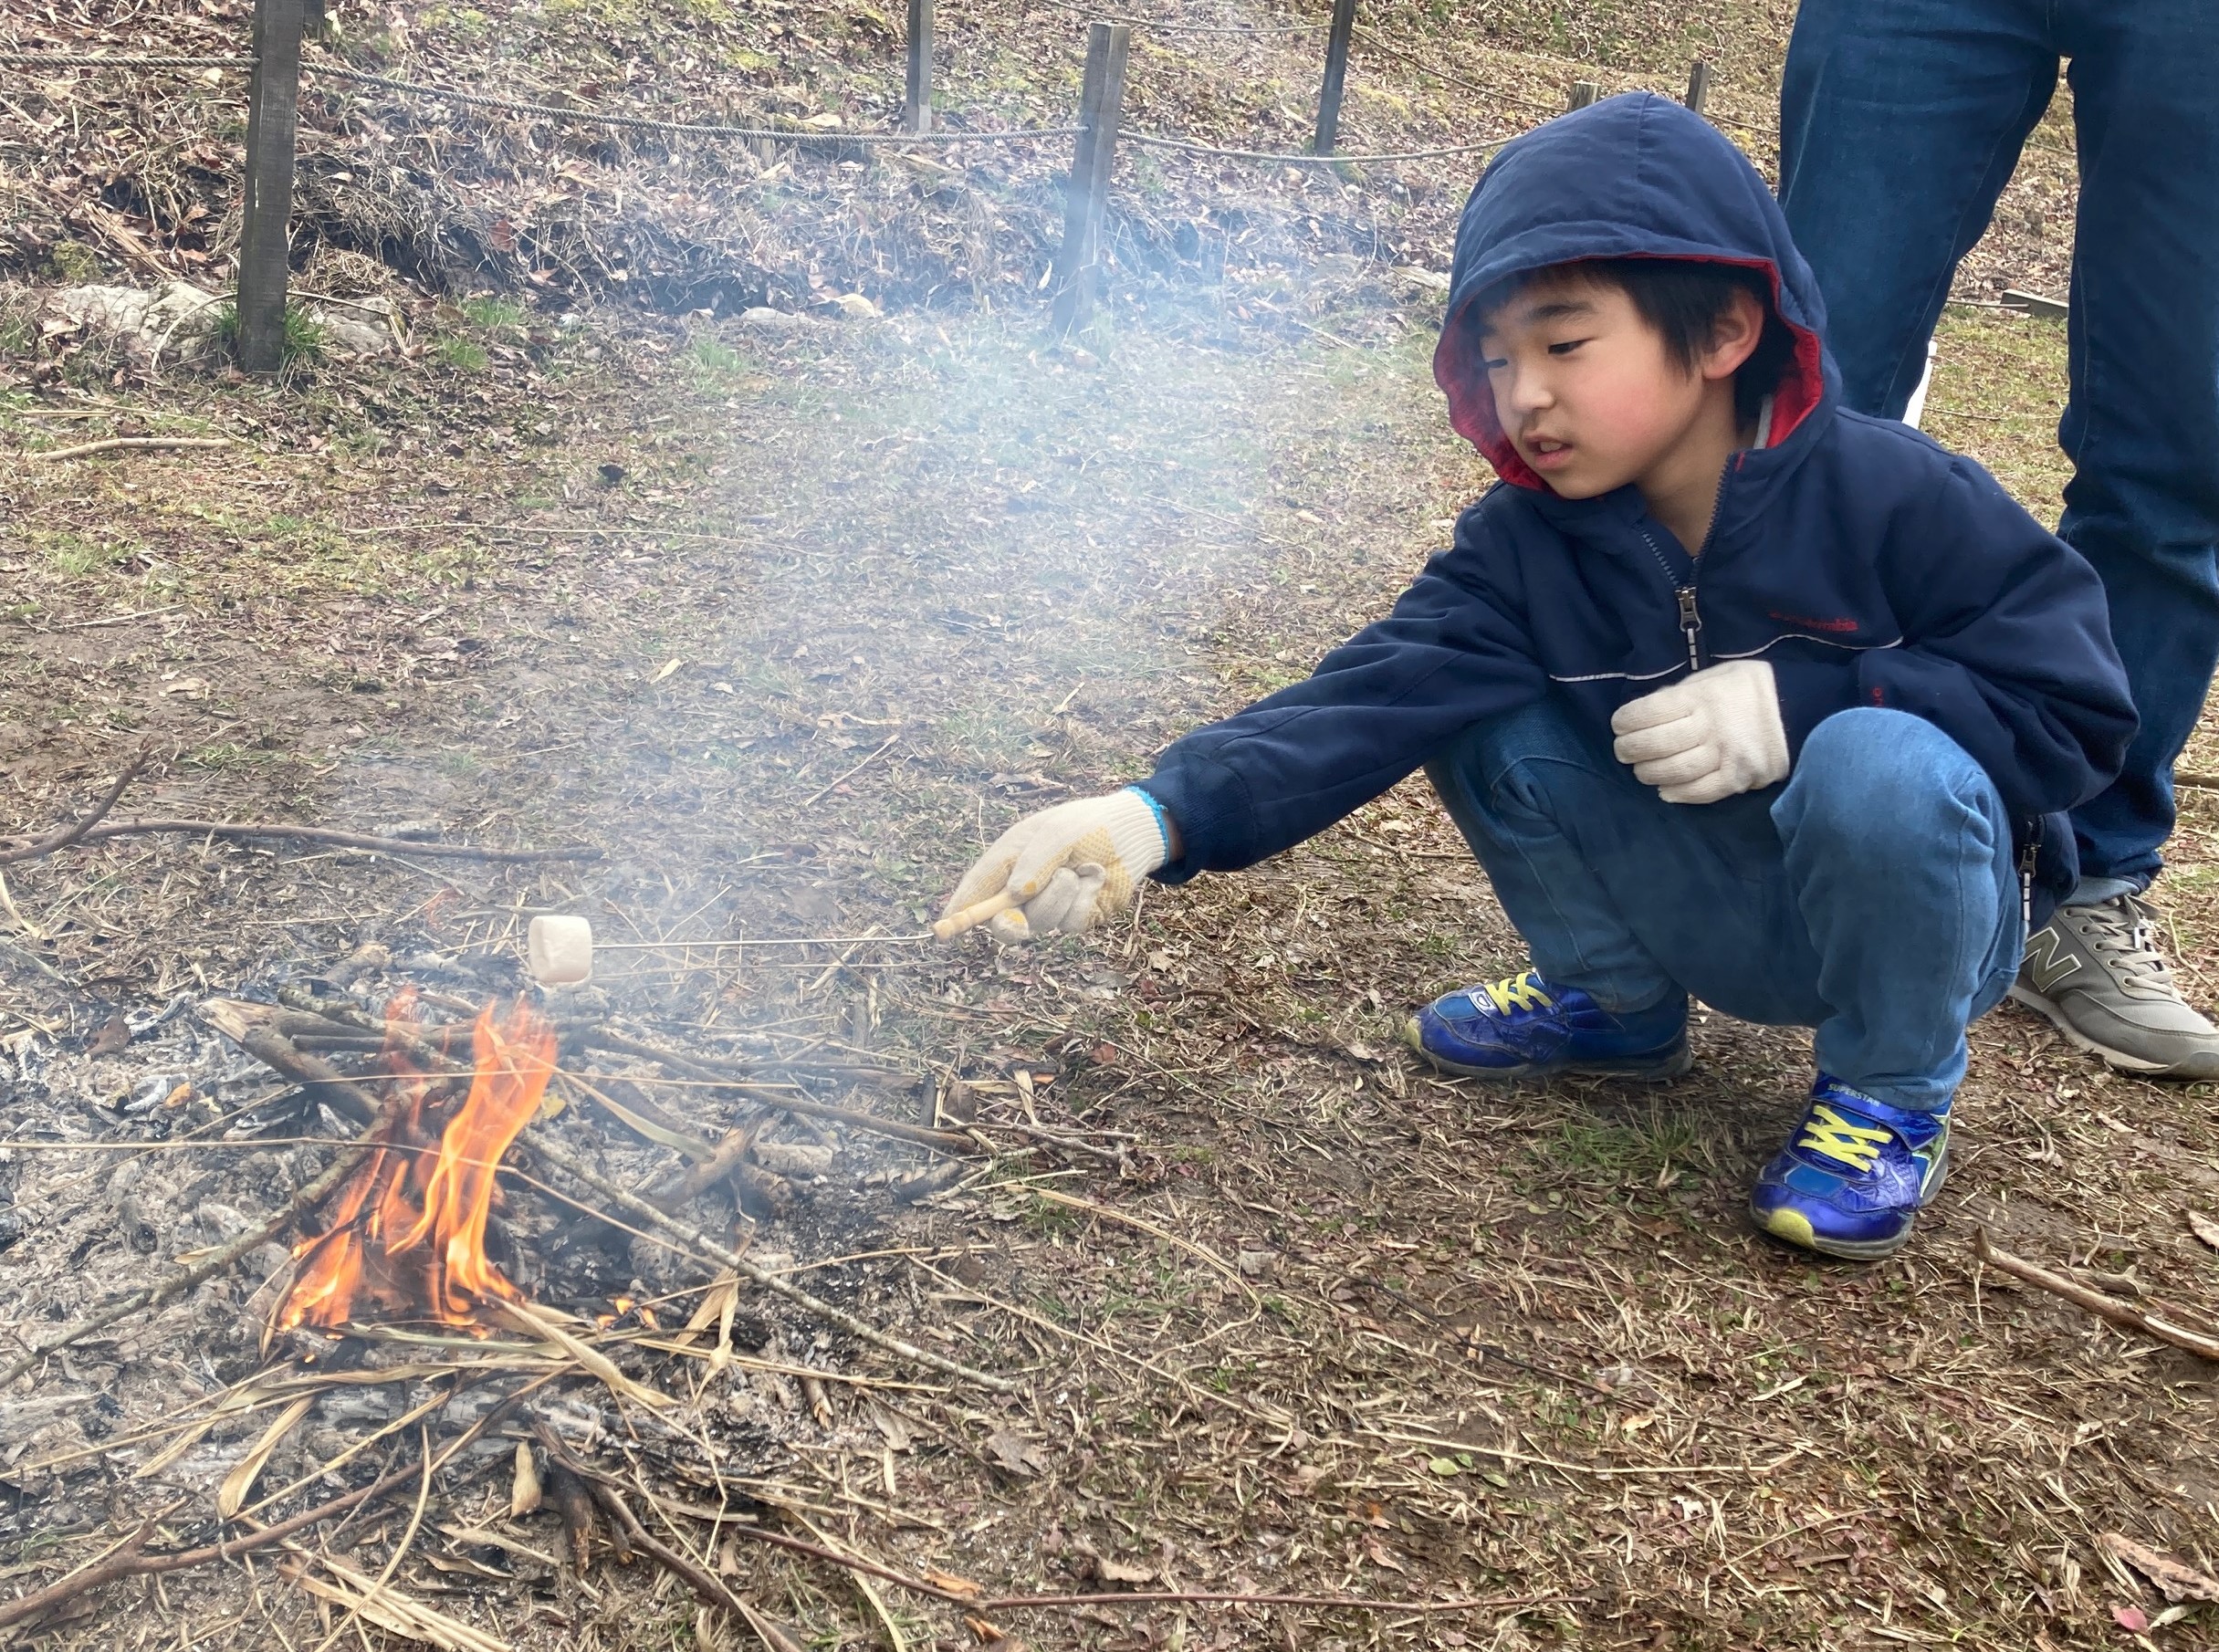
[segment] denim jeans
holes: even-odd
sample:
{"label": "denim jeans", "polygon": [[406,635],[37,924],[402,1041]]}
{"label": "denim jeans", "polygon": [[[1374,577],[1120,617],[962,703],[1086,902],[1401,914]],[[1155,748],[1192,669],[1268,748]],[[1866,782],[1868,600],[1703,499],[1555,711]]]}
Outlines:
{"label": "denim jeans", "polygon": [[1668,804],[1554,699],[1475,726],[1426,768],[1546,980],[1586,990],[1608,1010],[1640,1009],[1681,991],[1742,1020],[1815,1027],[1818,1066],[1858,1089],[1900,1108],[1931,1109],[1947,1103],[1966,1070],[1966,1026],[2003,999],[2017,970],[2022,934],[2019,891],[2006,812],[1986,773],[1939,727],[1903,712],[1866,706],[1840,712],[1817,726],[1786,783],[1704,806]]}
{"label": "denim jeans", "polygon": [[2069,319],[2070,396],[2057,434],[2075,468],[2058,532],[2099,570],[2141,725],[2119,780],[2074,814],[2084,889],[2140,889],[2154,876],[2175,821],[2172,769],[2203,706],[2219,653],[2219,17],[2211,0],[1802,0],[1782,87],[1782,201],[1795,240],[1818,277],[1848,406],[1880,417],[1900,417],[1960,259],[1982,235],[2026,138],[2052,99],[2061,58],[2069,58],[2080,181]]}

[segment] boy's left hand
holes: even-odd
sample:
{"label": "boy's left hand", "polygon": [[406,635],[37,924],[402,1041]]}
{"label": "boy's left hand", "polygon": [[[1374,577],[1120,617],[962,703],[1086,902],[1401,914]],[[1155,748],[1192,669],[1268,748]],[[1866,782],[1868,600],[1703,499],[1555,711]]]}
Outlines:
{"label": "boy's left hand", "polygon": [[1711,803],[1785,779],[1790,771],[1788,748],[1772,665],[1762,661],[1742,659],[1704,668],[1668,687],[1622,706],[1613,716],[1614,752],[1644,783],[1657,786],[1665,801],[1690,804]]}

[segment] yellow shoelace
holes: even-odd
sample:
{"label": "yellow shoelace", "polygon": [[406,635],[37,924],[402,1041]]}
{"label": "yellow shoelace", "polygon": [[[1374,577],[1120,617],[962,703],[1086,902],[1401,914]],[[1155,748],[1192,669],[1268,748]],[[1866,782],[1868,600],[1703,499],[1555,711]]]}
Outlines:
{"label": "yellow shoelace", "polygon": [[1854,1124],[1821,1103],[1813,1106],[1811,1119],[1796,1145],[1836,1160],[1860,1173],[1871,1170],[1880,1150],[1893,1136],[1889,1129]]}
{"label": "yellow shoelace", "polygon": [[1554,1001],[1541,988],[1539,978],[1529,970],[1520,975],[1484,985],[1481,989],[1499,1013],[1506,1013],[1518,1009],[1545,1009],[1553,1007]]}

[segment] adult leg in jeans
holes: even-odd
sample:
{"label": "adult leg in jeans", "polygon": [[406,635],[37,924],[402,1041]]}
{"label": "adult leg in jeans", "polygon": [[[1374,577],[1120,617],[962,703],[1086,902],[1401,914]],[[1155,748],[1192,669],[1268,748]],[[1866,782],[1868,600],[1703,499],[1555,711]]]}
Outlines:
{"label": "adult leg in jeans", "polygon": [[2080,176],[2070,320],[2071,391],[2058,441],[2074,465],[2059,533],[2095,565],[2106,586],[2114,633],[2141,723],[2119,780],[2074,815],[2084,885],[2076,905],[2143,889],[2155,875],[2175,821],[2172,770],[2203,706],[2219,653],[2219,200],[2212,193],[2219,165],[2219,30],[2208,0],[2078,0],[2063,9],[2062,46],[2070,55]]}
{"label": "adult leg in jeans", "polygon": [[1791,39],[1783,85],[1781,201],[1795,243],[1813,268],[1827,308],[1827,341],[1841,369],[1847,406],[1879,417],[1900,418],[1924,367],[1926,344],[1942,311],[1957,264],[1984,231],[2023,144],[2054,94],[2060,54],[2046,30],[2047,5],[2034,0],[1804,0]]}

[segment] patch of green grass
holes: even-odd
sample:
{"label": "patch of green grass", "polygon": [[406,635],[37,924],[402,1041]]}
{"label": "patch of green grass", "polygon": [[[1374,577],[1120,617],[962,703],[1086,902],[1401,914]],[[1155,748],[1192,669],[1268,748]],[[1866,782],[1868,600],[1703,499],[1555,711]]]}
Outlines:
{"label": "patch of green grass", "polygon": [[185,767],[211,770],[218,770],[267,764],[272,761],[274,754],[234,741],[220,741],[207,744],[184,754],[181,760]]}
{"label": "patch of green grass", "polygon": [[103,274],[103,267],[97,253],[89,246],[78,241],[66,239],[56,244],[48,256],[48,265],[57,280],[68,284],[86,284],[99,281]]}
{"label": "patch of green grass", "polygon": [[1558,1167],[1591,1172],[1621,1183],[1658,1184],[1669,1182],[1671,1171],[1702,1156],[1701,1135],[1690,1120],[1652,1107],[1645,1116],[1617,1119],[1597,1114],[1582,1114],[1565,1121],[1555,1140],[1539,1150]]}
{"label": "patch of green grass", "polygon": [[[280,368],[320,361],[325,348],[325,329],[301,308],[288,302],[284,311],[280,346]],[[219,306],[215,318],[216,335],[225,347],[236,352],[241,326],[236,302],[226,302]]]}
{"label": "patch of green grass", "polygon": [[445,334],[436,337],[432,342],[431,354],[442,365],[455,371],[475,374],[486,371],[491,360],[485,348],[476,340],[458,334]]}
{"label": "patch of green grass", "polygon": [[1922,425],[1936,440],[1981,462],[2036,518],[2054,527],[2060,513],[2062,490],[2072,467],[2057,445],[2057,425],[2067,390],[2067,328],[2058,320],[1952,308],[1938,329],[1936,366]]}
{"label": "patch of green grass", "polygon": [[57,573],[68,577],[83,577],[105,570],[131,558],[136,549],[66,529],[39,535],[48,566]]}
{"label": "patch of green grass", "polygon": [[685,348],[684,360],[696,383],[705,391],[726,392],[756,372],[756,365],[748,357],[708,333],[696,333]]}
{"label": "patch of green grass", "polygon": [[464,299],[458,307],[472,326],[488,332],[522,329],[527,323],[527,312],[522,305],[511,299],[494,296],[482,296]]}

